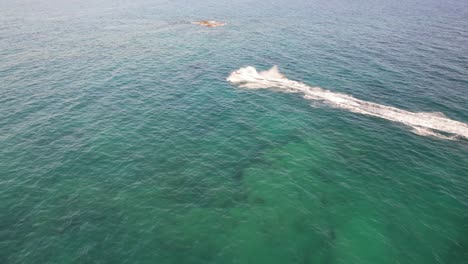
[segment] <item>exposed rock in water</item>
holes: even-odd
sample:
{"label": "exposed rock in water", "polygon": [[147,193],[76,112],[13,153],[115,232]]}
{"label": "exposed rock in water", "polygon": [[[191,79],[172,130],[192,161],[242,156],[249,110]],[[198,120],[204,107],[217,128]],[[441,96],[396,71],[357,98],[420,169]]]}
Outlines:
{"label": "exposed rock in water", "polygon": [[195,24],[208,27],[214,27],[223,26],[227,24],[222,22],[216,21],[212,21],[204,20],[202,21],[196,21],[191,23],[194,24]]}

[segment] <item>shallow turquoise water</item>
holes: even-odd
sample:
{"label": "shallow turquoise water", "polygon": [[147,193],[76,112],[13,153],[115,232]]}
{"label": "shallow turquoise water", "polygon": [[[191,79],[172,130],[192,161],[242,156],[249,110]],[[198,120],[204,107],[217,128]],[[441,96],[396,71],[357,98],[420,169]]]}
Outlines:
{"label": "shallow turquoise water", "polygon": [[[276,63],[289,78],[366,100],[413,111],[442,112],[452,119],[468,123],[468,5],[463,1],[407,1],[403,4],[380,1],[274,1],[270,2],[178,1],[67,2],[23,1],[0,1],[0,263],[468,263],[468,141],[450,141],[416,135],[403,125],[310,103],[299,95],[237,88],[224,81],[230,72],[248,64],[265,69]],[[200,19],[218,19],[229,23],[223,28],[204,28],[188,23]]]}

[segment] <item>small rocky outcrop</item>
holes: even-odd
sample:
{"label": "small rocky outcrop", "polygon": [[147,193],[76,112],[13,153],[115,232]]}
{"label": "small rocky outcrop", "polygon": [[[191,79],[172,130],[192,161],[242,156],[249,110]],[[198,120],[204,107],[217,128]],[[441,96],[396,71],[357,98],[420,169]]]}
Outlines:
{"label": "small rocky outcrop", "polygon": [[208,27],[214,27],[225,26],[226,24],[227,23],[217,21],[207,20],[204,20],[200,21],[196,21],[191,23],[194,24],[195,24]]}

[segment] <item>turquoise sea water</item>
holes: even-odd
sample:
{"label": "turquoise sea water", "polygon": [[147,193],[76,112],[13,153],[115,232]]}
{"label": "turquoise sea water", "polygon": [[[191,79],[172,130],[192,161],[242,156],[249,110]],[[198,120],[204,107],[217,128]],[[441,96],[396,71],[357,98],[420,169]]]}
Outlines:
{"label": "turquoise sea water", "polygon": [[[455,0],[365,1],[324,0],[226,1],[112,1],[0,0],[0,263],[360,263],[468,263],[468,140],[451,141],[417,135],[401,124],[312,103],[299,95],[238,88],[225,81],[230,72],[248,64],[264,70],[276,64],[289,78],[368,101],[416,112],[441,112],[451,119],[468,123],[468,2]],[[200,19],[215,19],[227,22],[226,27],[206,28],[189,23]]]}

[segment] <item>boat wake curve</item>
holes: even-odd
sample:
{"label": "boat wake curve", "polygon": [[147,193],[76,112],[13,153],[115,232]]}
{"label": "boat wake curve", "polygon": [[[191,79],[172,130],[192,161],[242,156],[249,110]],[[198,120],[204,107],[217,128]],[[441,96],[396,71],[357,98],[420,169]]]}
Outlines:
{"label": "boat wake curve", "polygon": [[282,92],[302,93],[305,99],[316,101],[320,101],[332,107],[343,109],[355,113],[377,117],[406,125],[411,127],[411,131],[419,135],[426,136],[432,136],[444,139],[453,140],[461,138],[468,139],[468,124],[450,119],[443,114],[438,112],[431,113],[423,112],[412,112],[389,106],[379,104],[358,99],[350,95],[340,93],[336,93],[319,87],[312,87],[298,81],[290,80],[280,73],[277,67],[275,66],[269,70],[258,72],[254,67],[248,66],[237,70],[231,73],[226,80],[242,88],[256,89],[269,88],[274,88]]}

